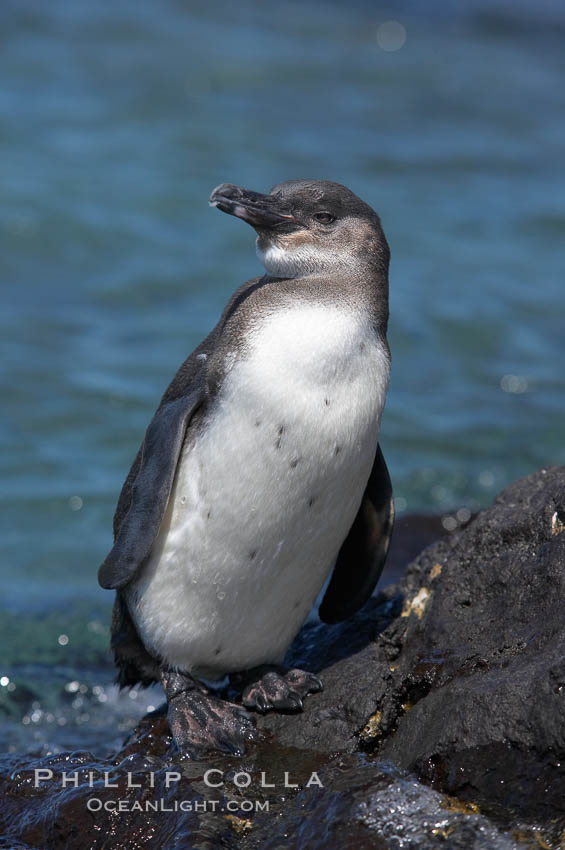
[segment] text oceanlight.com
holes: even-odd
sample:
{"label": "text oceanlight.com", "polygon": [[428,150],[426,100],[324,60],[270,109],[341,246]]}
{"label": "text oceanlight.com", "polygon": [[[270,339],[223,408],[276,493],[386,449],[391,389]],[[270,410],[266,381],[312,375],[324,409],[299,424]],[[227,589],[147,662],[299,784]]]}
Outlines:
{"label": "text oceanlight.com", "polygon": [[[167,797],[148,799],[144,793],[139,800],[128,797],[108,799],[97,796],[90,797],[86,803],[87,809],[94,813],[102,811],[117,812],[235,812],[244,813],[269,811],[269,801],[262,799],[175,799]],[[86,786],[99,792],[103,789],[115,789],[122,793],[130,789],[154,788],[174,790],[183,777],[180,771],[167,771],[135,773],[100,772],[88,770],[55,773],[51,768],[34,769],[34,787],[39,788],[45,783],[58,783],[61,788]],[[293,789],[315,787],[323,788],[323,784],[316,772],[311,773],[307,780],[297,783],[287,771],[280,777],[269,777],[266,772],[260,772],[256,776],[246,771],[230,772],[226,774],[218,768],[212,768],[205,771],[200,781],[209,789],[220,789],[227,784],[234,794],[233,787],[242,791],[246,789]]]}
{"label": "text oceanlight.com", "polygon": [[240,812],[244,813],[255,812],[269,812],[269,801],[261,800],[229,800],[225,801],[215,800],[166,800],[162,798],[155,800],[145,800],[141,801],[125,799],[104,800],[94,797],[87,801],[87,809],[92,812],[106,811],[117,812],[195,812]]}

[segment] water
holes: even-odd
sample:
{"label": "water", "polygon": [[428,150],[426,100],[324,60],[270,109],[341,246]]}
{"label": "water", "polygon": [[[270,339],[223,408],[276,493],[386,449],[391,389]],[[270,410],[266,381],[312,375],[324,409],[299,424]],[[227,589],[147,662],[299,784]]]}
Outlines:
{"label": "water", "polygon": [[[401,511],[441,511],[486,506],[500,487],[544,464],[564,463],[563,282],[559,258],[565,233],[563,40],[565,16],[559,3],[535,2],[396,3],[393,12],[370,3],[176,2],[4,0],[1,13],[3,41],[0,57],[1,280],[5,289],[0,330],[2,377],[3,579],[0,683],[0,703],[5,709],[4,739],[71,746],[80,715],[93,736],[94,716],[130,720],[134,700],[120,701],[109,688],[111,668],[106,650],[110,595],[97,588],[95,570],[111,544],[111,519],[119,488],[162,391],[180,362],[214,324],[227,297],[238,284],[259,271],[250,228],[207,207],[209,191],[224,180],[263,190],[284,179],[311,176],[348,184],[379,211],[392,248],[390,341],[393,355],[392,383],[381,436]],[[84,704],[69,712],[69,723],[53,730],[64,713],[66,684],[85,684]],[[377,29],[392,16],[406,29],[406,44],[394,51],[395,29]]]}

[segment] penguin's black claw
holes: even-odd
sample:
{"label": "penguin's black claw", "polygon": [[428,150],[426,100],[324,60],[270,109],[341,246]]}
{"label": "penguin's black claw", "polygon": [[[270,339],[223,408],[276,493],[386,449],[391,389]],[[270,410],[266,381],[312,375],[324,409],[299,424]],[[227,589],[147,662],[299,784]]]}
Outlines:
{"label": "penguin's black claw", "polygon": [[271,710],[298,712],[303,710],[303,698],[309,694],[320,692],[323,688],[321,680],[314,674],[294,668],[288,672],[281,668],[269,667],[262,667],[248,672],[245,676],[246,685],[242,694],[242,702],[247,708],[254,709],[261,713]]}
{"label": "penguin's black claw", "polygon": [[181,753],[195,759],[201,758],[204,754],[218,751],[233,755],[244,755],[246,748],[246,744],[254,740],[256,736],[255,724],[251,716],[240,707],[211,695],[203,695],[197,692],[192,691],[179,694],[170,701],[167,716],[173,738]]}
{"label": "penguin's black claw", "polygon": [[302,696],[319,692],[323,690],[323,684],[320,678],[314,674],[297,668],[294,668],[286,673],[285,678],[289,685]]}
{"label": "penguin's black claw", "polygon": [[245,709],[202,690],[202,685],[194,680],[176,673],[164,673],[162,679],[168,702],[167,717],[173,738],[180,752],[194,759],[198,759],[212,752],[222,752],[232,755],[244,755],[247,743],[256,739],[255,722]]}

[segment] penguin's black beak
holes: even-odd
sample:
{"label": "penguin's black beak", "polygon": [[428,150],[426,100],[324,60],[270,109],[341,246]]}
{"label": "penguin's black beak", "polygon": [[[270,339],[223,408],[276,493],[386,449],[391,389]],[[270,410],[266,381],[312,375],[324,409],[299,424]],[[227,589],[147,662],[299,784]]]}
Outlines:
{"label": "penguin's black beak", "polygon": [[232,184],[224,183],[214,189],[209,200],[210,205],[217,208],[226,213],[239,217],[257,229],[268,229],[284,223],[290,223],[294,221],[294,217],[281,199],[271,195],[266,195],[242,188]]}

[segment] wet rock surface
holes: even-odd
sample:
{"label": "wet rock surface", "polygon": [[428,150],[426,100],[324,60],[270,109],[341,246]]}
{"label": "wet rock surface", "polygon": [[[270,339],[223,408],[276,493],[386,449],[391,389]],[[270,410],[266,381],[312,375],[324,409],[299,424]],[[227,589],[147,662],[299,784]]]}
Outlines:
{"label": "wet rock surface", "polygon": [[[351,621],[337,626],[311,625],[303,630],[291,650],[290,662],[322,674],[325,691],[307,699],[304,714],[258,717],[261,741],[239,760],[213,756],[202,762],[185,761],[174,752],[164,715],[147,715],[115,758],[101,760],[87,751],[42,757],[14,756],[4,761],[0,781],[1,846],[35,848],[132,847],[349,848],[498,848],[563,846],[565,823],[564,764],[565,754],[565,468],[543,470],[514,484],[466,526],[428,547],[412,562],[401,579],[376,597]],[[78,775],[77,784],[61,785],[61,772]],[[37,768],[49,779],[34,787]],[[112,805],[124,800],[122,812]]]}
{"label": "wet rock surface", "polygon": [[[11,804],[11,817],[6,819],[5,832],[18,840],[0,846],[35,848],[152,848],[247,848],[251,850],[289,848],[434,848],[512,850],[515,840],[474,809],[422,785],[413,775],[363,753],[329,754],[281,747],[267,740],[242,759],[212,758],[204,762],[183,762],[172,754],[164,721],[143,721],[127,753],[121,752],[112,763],[97,761],[91,753],[79,752],[54,758],[20,761],[1,789]],[[53,770],[53,778],[35,789],[35,769]],[[77,787],[61,788],[62,771],[78,776]],[[115,809],[117,799],[123,802],[121,812]]]}

